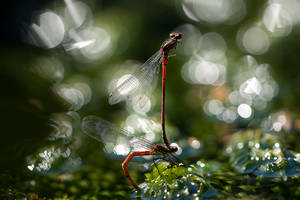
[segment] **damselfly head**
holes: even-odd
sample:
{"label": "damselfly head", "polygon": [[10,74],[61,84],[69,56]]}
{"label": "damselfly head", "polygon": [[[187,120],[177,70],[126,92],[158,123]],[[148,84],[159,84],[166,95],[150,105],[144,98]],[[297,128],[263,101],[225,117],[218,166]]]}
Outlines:
{"label": "damselfly head", "polygon": [[173,32],[169,34],[169,36],[171,39],[178,40],[182,39],[182,34],[178,32]]}

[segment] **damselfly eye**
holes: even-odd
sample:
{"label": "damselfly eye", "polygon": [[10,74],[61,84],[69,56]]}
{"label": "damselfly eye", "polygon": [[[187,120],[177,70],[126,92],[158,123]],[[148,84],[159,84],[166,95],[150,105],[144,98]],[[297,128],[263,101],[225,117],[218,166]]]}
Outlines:
{"label": "damselfly eye", "polygon": [[171,38],[175,38],[176,37],[175,33],[170,33],[169,36]]}
{"label": "damselfly eye", "polygon": [[176,38],[177,39],[181,39],[182,38],[182,34],[181,33],[177,33]]}
{"label": "damselfly eye", "polygon": [[173,32],[174,33],[170,33],[169,36],[171,39],[175,39],[178,40],[182,38],[182,34],[181,33]]}

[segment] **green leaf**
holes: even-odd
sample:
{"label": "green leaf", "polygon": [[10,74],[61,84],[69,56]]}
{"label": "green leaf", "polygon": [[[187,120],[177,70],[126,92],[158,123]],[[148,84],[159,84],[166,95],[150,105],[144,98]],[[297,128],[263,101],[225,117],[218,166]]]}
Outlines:
{"label": "green leaf", "polygon": [[[140,185],[142,190],[140,194],[136,193],[135,195],[140,197],[144,199],[151,199],[155,198],[162,199],[172,199],[174,198],[187,199],[199,197],[208,198],[216,195],[218,191],[211,185],[209,181],[205,179],[203,175],[206,174],[206,175],[218,169],[219,165],[216,167],[216,163],[211,164],[205,163],[204,165],[204,161],[198,161],[196,165],[184,166],[173,166],[168,163],[160,163],[153,169],[151,173],[145,173],[146,178],[145,182]],[[204,168],[202,167],[207,166]]]}

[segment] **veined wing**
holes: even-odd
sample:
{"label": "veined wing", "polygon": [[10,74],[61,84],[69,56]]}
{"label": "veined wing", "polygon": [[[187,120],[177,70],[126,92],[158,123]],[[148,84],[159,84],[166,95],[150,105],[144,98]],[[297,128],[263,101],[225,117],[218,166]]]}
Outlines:
{"label": "veined wing", "polygon": [[133,151],[141,151],[150,150],[153,146],[150,141],[140,136],[136,136],[132,133],[126,130],[116,126],[113,124],[99,117],[92,115],[83,118],[81,126],[82,131],[89,136],[103,143],[106,153],[114,153],[118,155],[126,155]]}
{"label": "veined wing", "polygon": [[109,96],[109,104],[115,104],[121,101],[128,99],[130,99],[136,95],[140,93],[148,95],[151,93],[156,86],[157,78],[160,70],[160,66],[162,62],[162,56],[160,52],[161,51],[158,51],[153,55],[141,66],[132,74],[126,75],[120,78],[119,80],[112,91]]}
{"label": "veined wing", "polygon": [[164,160],[168,162],[172,165],[175,165],[180,166],[185,165],[184,161],[175,156],[173,153],[169,153],[164,156],[166,157],[161,158]]}

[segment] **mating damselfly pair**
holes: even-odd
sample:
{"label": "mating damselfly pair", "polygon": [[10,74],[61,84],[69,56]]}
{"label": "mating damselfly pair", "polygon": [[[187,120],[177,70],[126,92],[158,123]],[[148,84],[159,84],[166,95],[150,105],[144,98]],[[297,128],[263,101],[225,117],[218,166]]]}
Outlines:
{"label": "mating damselfly pair", "polygon": [[162,64],[162,93],[161,114],[162,136],[164,145],[157,144],[153,144],[142,136],[138,137],[133,135],[127,131],[118,127],[107,121],[99,117],[91,115],[83,118],[82,125],[82,129],[84,133],[101,142],[106,143],[115,143],[117,136],[121,136],[127,140],[130,147],[130,152],[122,164],[122,167],[125,175],[131,184],[138,190],[138,186],[130,176],[127,167],[128,163],[136,156],[158,155],[162,158],[173,157],[167,161],[176,162],[176,158],[173,154],[179,149],[177,147],[170,144],[166,135],[165,126],[165,90],[166,68],[167,63],[170,50],[175,49],[178,43],[182,38],[182,34],[177,32],[169,33],[169,39],[164,42],[159,50],[154,54],[132,74],[128,76],[117,84],[110,94],[109,99],[109,104],[115,104],[121,101],[133,98],[136,94],[141,93],[150,95],[155,85],[156,80],[160,71],[160,67]]}

